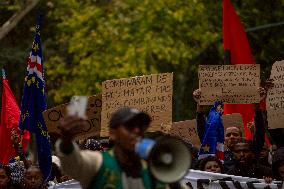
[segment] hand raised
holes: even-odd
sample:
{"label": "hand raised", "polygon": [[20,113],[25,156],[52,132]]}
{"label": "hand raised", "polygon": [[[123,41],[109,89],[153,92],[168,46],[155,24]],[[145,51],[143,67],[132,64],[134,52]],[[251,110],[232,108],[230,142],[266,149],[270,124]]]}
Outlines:
{"label": "hand raised", "polygon": [[257,89],[260,96],[260,101],[265,100],[267,96],[267,90],[264,89],[266,88],[260,87]]}
{"label": "hand raised", "polygon": [[196,89],[195,91],[194,89],[193,96],[194,100],[198,103],[201,97],[201,89]]}
{"label": "hand raised", "polygon": [[61,119],[60,123],[58,127],[60,130],[61,137],[64,142],[71,142],[77,134],[81,132],[84,127],[88,124],[86,120],[87,119],[81,118],[83,117],[73,116],[68,116],[66,117]]}
{"label": "hand raised", "polygon": [[20,143],[19,138],[19,137],[16,130],[13,128],[11,132],[11,140],[14,147],[18,147],[19,145],[19,141]]}

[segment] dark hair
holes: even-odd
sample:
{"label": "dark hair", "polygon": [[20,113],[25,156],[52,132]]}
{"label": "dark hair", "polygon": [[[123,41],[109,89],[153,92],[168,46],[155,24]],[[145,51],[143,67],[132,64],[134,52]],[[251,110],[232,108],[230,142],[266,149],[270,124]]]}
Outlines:
{"label": "dark hair", "polygon": [[255,151],[255,149],[254,149],[252,141],[248,140],[244,139],[246,138],[241,138],[237,143],[233,145],[232,151],[234,151],[236,145],[242,143],[250,145],[249,146],[249,149],[252,150],[250,151],[254,153]]}
{"label": "dark hair", "polygon": [[199,170],[204,171],[205,171],[205,167],[208,162],[213,161],[217,162],[221,170],[221,173],[224,173],[224,169],[222,164],[221,162],[217,157],[213,156],[209,156],[205,158],[204,158],[199,161]]}
{"label": "dark hair", "polygon": [[279,173],[278,170],[278,168],[284,165],[284,147],[279,147],[281,148],[277,149],[273,155],[272,167],[272,171],[275,178],[279,180],[283,180],[283,179]]}
{"label": "dark hair", "polygon": [[43,174],[38,164],[33,164],[29,166],[25,171],[26,172],[31,169],[38,169],[41,173],[42,174]]}
{"label": "dark hair", "polygon": [[131,126],[133,121],[136,120],[136,121],[138,120],[140,124],[140,126],[143,126],[145,130],[148,128],[151,121],[151,120],[150,116],[146,113],[134,108],[124,107],[122,107],[112,114],[110,119],[109,126],[111,128],[116,128],[120,125]]}
{"label": "dark hair", "polygon": [[25,178],[23,181],[24,185],[26,181],[25,182],[26,178],[27,172],[33,169],[36,169],[40,172],[41,176],[41,183],[42,181],[40,188],[44,188],[44,187],[46,183],[45,182],[43,173],[40,168],[38,164],[34,164],[32,165],[25,170],[24,178]]}

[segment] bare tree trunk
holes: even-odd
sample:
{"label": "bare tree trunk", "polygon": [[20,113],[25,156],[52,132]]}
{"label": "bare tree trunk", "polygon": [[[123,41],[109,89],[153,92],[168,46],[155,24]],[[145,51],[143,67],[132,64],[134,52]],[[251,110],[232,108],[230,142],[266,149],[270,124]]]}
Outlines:
{"label": "bare tree trunk", "polygon": [[24,18],[26,14],[32,10],[37,4],[40,1],[38,0],[28,0],[25,7],[24,7],[20,10],[17,12],[11,17],[1,26],[0,31],[0,40],[4,38],[20,21]]}

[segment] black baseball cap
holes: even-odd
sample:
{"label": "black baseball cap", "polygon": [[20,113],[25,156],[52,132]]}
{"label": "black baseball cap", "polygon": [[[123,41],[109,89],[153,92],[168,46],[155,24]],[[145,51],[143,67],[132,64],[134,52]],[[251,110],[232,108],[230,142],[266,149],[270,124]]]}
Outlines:
{"label": "black baseball cap", "polygon": [[138,122],[141,127],[145,127],[145,131],[148,127],[151,121],[151,120],[150,116],[146,113],[139,110],[135,108],[124,107],[122,108],[121,108],[112,114],[109,125],[110,128],[116,128],[120,125],[124,125],[129,127],[133,126],[131,124],[132,121],[136,121],[136,123]]}

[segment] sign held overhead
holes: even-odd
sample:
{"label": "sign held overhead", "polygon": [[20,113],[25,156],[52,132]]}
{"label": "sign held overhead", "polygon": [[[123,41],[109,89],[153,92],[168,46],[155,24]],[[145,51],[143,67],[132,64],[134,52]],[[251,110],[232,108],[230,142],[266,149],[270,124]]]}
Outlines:
{"label": "sign held overhead", "polygon": [[200,105],[213,105],[216,100],[221,100],[225,103],[230,104],[244,104],[259,103],[259,95],[257,91],[260,83],[260,66],[257,64],[240,64],[238,65],[200,65],[198,70],[199,84],[199,88],[201,89],[202,93],[200,100]]}
{"label": "sign held overhead", "polygon": [[117,79],[104,81],[102,85],[102,114],[101,137],[108,136],[108,124],[112,113],[113,113],[120,108],[125,106],[135,108],[148,113],[151,117],[152,121],[148,131],[161,131],[161,125],[167,125],[172,123],[172,104],[173,82],[173,73],[162,73],[158,74],[139,76],[129,78]]}

